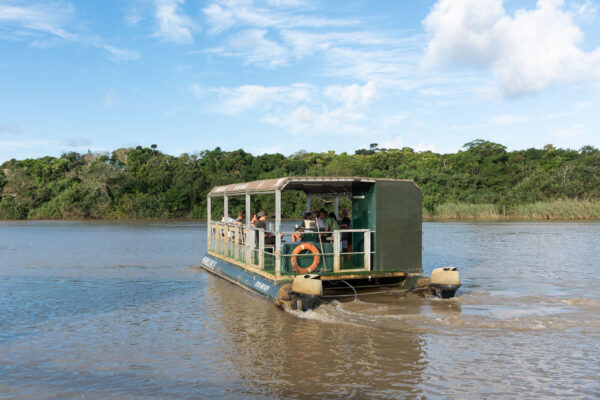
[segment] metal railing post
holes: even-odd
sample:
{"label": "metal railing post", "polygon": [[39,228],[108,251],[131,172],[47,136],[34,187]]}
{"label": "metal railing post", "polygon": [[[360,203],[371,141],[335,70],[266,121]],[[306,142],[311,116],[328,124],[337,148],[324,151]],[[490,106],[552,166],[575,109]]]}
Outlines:
{"label": "metal railing post", "polygon": [[281,237],[280,233],[281,229],[281,191],[277,190],[275,193],[275,255],[275,271],[276,279],[280,279],[281,269]]}
{"label": "metal railing post", "polygon": [[260,269],[264,269],[264,238],[265,240],[264,234],[265,230],[261,227],[259,230],[259,267]]}
{"label": "metal railing post", "polygon": [[211,198],[209,195],[207,198],[207,249],[210,249],[211,229]]}
{"label": "metal railing post", "polygon": [[340,272],[340,231],[338,230],[334,230],[333,233],[333,242],[334,260],[333,269],[334,273]]}
{"label": "metal railing post", "polygon": [[371,232],[368,230],[364,232],[364,268],[367,272],[371,270]]}
{"label": "metal railing post", "polygon": [[251,214],[251,197],[249,194],[245,194],[245,208],[246,222],[245,220],[246,226],[250,226]]}
{"label": "metal railing post", "polygon": [[226,222],[225,227],[225,237],[223,240],[223,241],[225,244],[225,250],[224,252],[227,257],[230,257],[230,252],[231,246],[229,243],[229,226]]}
{"label": "metal railing post", "polygon": [[245,240],[245,260],[247,265],[253,265],[252,254],[254,248],[255,236],[254,232],[251,228],[247,227],[244,228]]}

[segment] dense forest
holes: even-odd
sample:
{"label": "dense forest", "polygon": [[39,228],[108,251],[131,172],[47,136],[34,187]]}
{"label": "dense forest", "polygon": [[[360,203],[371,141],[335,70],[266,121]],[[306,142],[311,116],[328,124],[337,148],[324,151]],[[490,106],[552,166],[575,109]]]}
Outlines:
{"label": "dense forest", "polygon": [[[423,190],[423,205],[426,215],[446,217],[487,217],[537,213],[532,205],[550,204],[553,208],[578,208],[561,216],[568,218],[600,218],[600,150],[588,145],[578,150],[562,149],[547,145],[542,149],[508,151],[503,145],[483,140],[468,142],[458,153],[438,154],[430,151],[416,152],[412,148],[386,149],[373,144],[367,149],[361,149],[352,154],[298,152],[286,157],[281,154],[252,155],[241,150],[226,152],[219,148],[176,157],[160,152],[155,146],[117,149],[110,154],[68,152],[58,157],[6,161],[0,168],[0,219],[159,218],[181,217],[188,218],[205,218],[206,193],[215,185],[287,176],[359,176],[413,179]],[[288,200],[283,212],[287,217],[297,217],[304,208],[304,201],[295,193],[285,194]],[[258,198],[252,207],[268,209],[270,198]]]}

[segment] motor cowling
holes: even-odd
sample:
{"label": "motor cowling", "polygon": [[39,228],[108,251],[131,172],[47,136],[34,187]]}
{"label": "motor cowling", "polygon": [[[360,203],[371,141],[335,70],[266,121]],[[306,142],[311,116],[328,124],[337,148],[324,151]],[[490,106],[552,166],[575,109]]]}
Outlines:
{"label": "motor cowling", "polygon": [[302,294],[318,296],[322,296],[323,292],[323,287],[322,282],[318,274],[307,274],[301,275],[295,277],[292,284],[292,291]]}
{"label": "motor cowling", "polygon": [[320,305],[321,301],[319,298],[323,295],[323,286],[319,275],[315,274],[306,274],[302,275],[296,276],[292,284],[292,293],[291,291],[292,298],[291,305],[292,309],[305,311],[314,309]]}
{"label": "motor cowling", "polygon": [[452,298],[461,285],[461,283],[458,269],[455,267],[444,267],[442,268],[438,268],[433,270],[431,275],[430,286],[435,295],[444,298]]}

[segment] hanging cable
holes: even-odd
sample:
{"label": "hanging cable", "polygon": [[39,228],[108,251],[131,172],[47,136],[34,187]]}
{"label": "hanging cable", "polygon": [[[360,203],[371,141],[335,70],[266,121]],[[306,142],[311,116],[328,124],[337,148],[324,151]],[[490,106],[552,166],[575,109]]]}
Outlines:
{"label": "hanging cable", "polygon": [[346,284],[353,290],[355,298],[354,301],[356,301],[358,297],[357,292],[356,292],[355,288],[346,281],[345,280],[341,280],[341,282],[344,282]]}

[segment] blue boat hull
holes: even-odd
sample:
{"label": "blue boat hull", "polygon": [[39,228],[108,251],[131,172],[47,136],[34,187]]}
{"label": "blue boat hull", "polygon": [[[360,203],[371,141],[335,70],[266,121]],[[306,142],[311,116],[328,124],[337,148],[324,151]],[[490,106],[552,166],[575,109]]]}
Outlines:
{"label": "blue boat hull", "polygon": [[201,266],[208,271],[246,289],[260,294],[275,302],[280,291],[283,286],[292,282],[288,281],[276,283],[260,275],[256,274],[251,271],[246,270],[238,266],[207,254],[201,261]]}
{"label": "blue boat hull", "polygon": [[352,285],[346,281],[334,285],[330,281],[324,289],[323,296],[315,296],[298,293],[292,290],[292,280],[285,280],[277,282],[252,271],[212,255],[208,254],[202,258],[200,266],[206,270],[228,281],[245,289],[265,296],[277,306],[283,309],[302,310],[304,311],[315,308],[329,300],[350,301],[357,298],[379,294],[388,294],[395,293],[404,294],[411,292],[423,294],[430,294],[445,298],[452,297],[460,285],[454,287],[450,296],[448,290],[444,291],[429,282],[429,278],[424,278],[420,276],[408,276],[400,278],[380,278],[372,282],[370,278],[366,278],[351,280]]}

